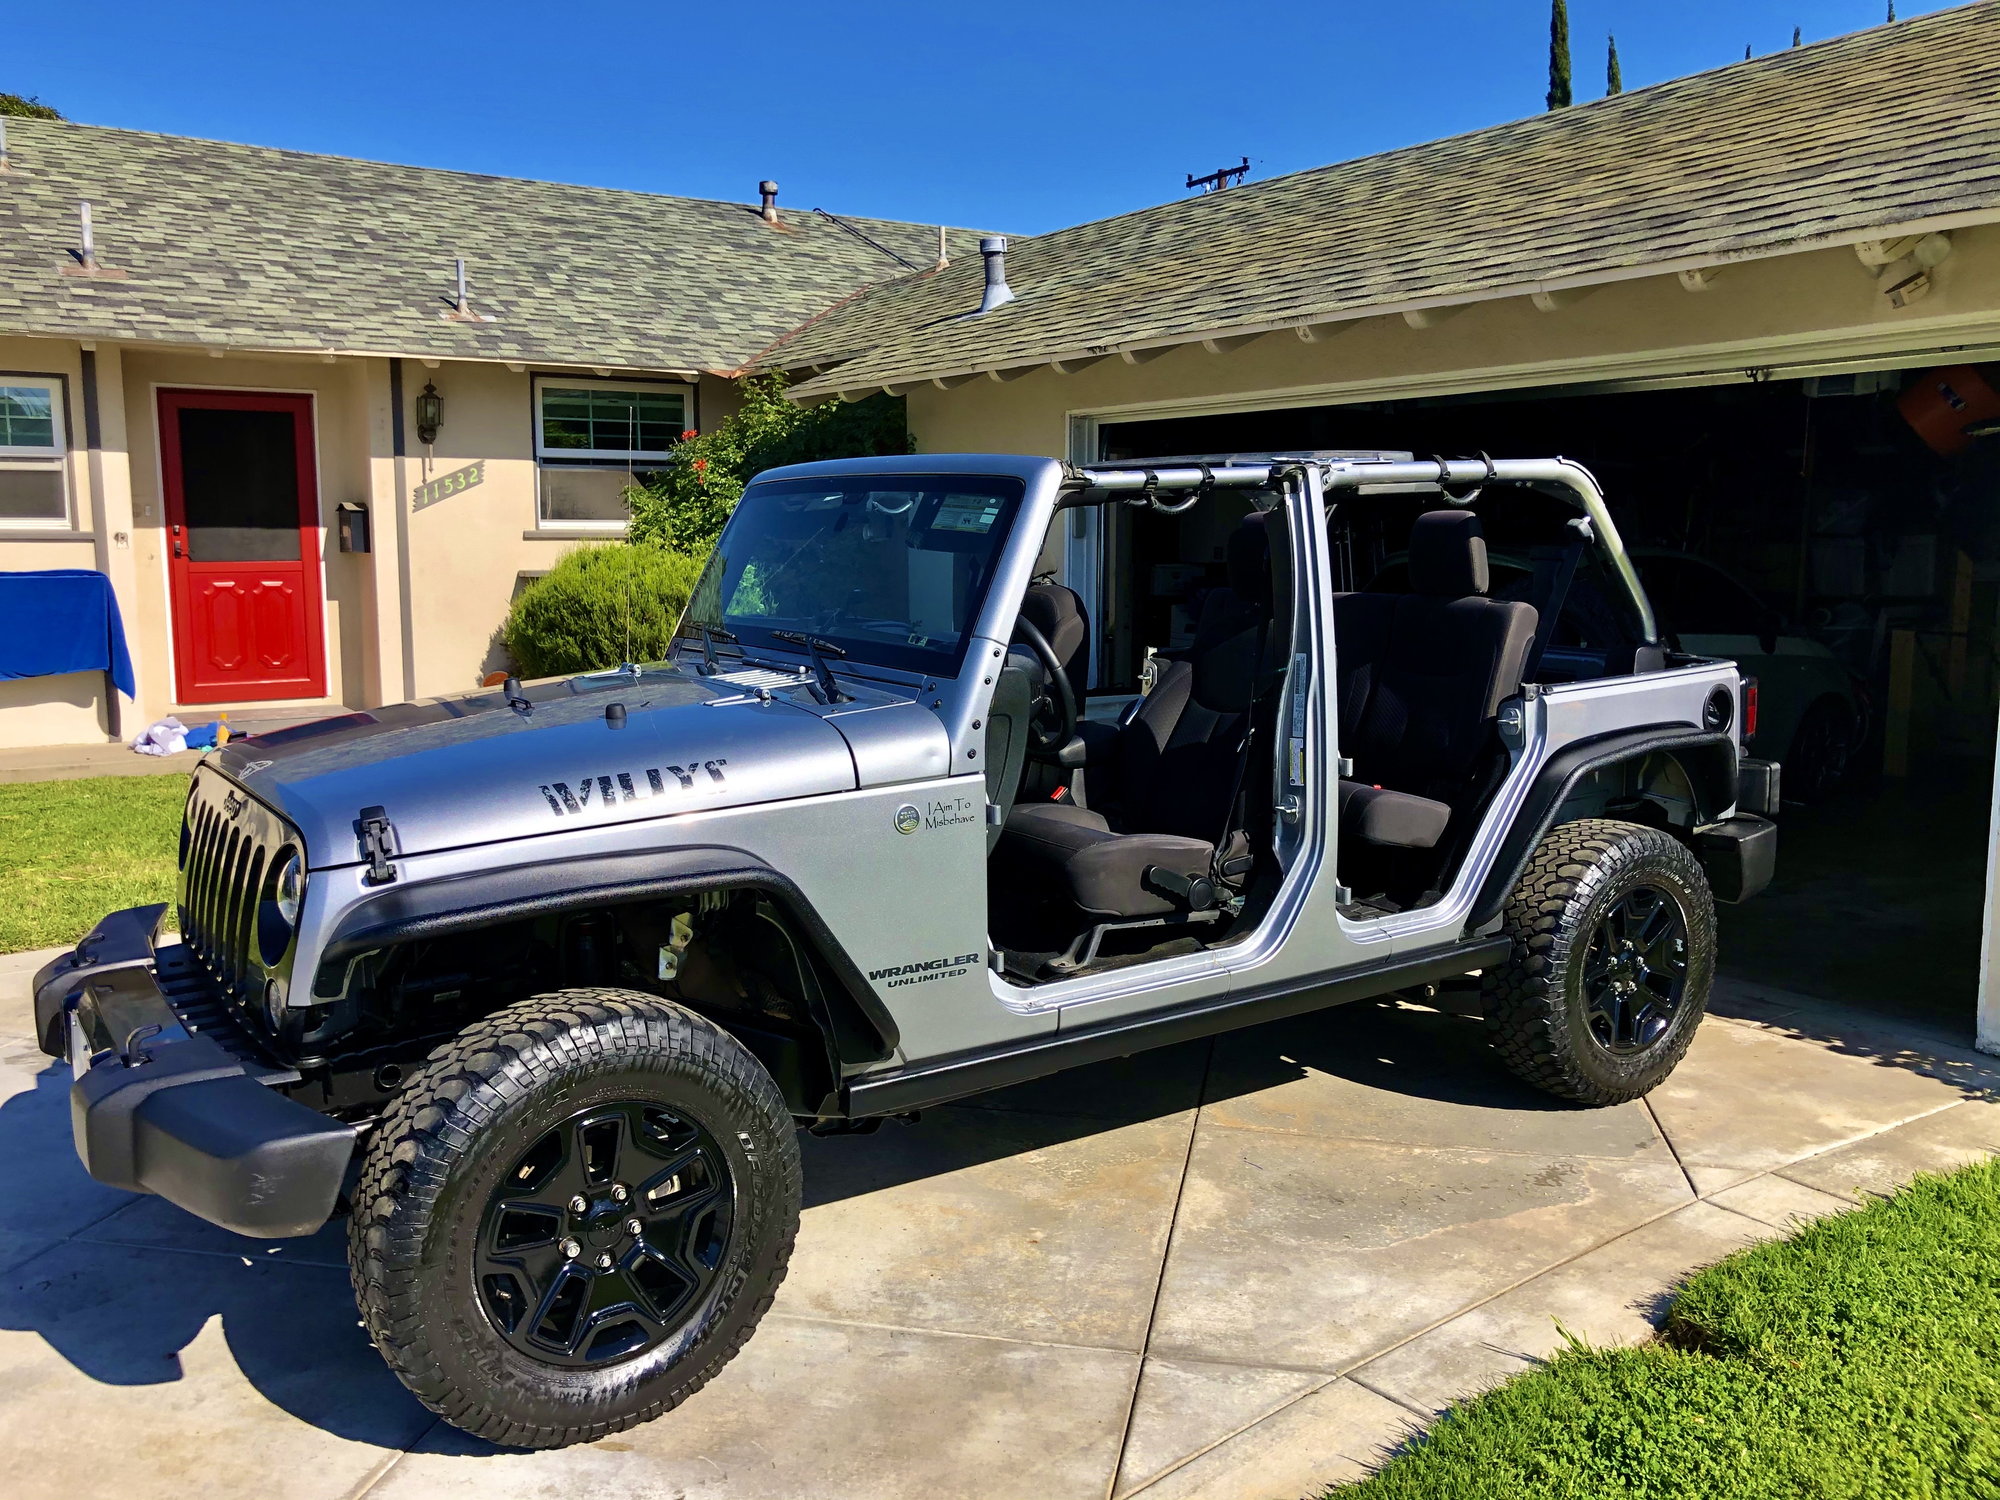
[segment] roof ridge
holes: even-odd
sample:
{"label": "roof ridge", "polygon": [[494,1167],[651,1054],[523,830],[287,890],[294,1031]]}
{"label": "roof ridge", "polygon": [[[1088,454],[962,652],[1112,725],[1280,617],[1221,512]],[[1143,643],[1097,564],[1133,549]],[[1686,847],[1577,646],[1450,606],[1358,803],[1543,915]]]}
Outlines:
{"label": "roof ridge", "polygon": [[[618,197],[756,211],[756,205],[746,201],[567,181],[559,179],[434,166],[326,151],[318,151],[92,122],[11,117],[7,123],[10,134],[24,141],[42,128],[136,138],[176,144],[195,144],[258,156],[340,164],[470,180],[485,183],[549,187]],[[977,236],[996,231],[916,219],[893,219],[842,211],[840,217],[856,222],[925,230],[945,229],[949,233]]]}
{"label": "roof ridge", "polygon": [[1577,104],[1503,120],[1436,137],[1256,179],[1222,192],[1172,198],[1050,230],[1034,238],[1048,243],[1071,233],[1138,217],[1229,200],[1241,202],[1241,196],[1262,193],[1275,185],[1447,147],[1470,139],[1511,132],[1555,131],[1584,116],[1621,108],[1734,71],[1747,73],[1799,66],[1802,56],[1924,27],[1981,8],[2000,9],[2000,0],[1970,0],[1964,4],[1863,28],[1751,58],[1736,60]]}

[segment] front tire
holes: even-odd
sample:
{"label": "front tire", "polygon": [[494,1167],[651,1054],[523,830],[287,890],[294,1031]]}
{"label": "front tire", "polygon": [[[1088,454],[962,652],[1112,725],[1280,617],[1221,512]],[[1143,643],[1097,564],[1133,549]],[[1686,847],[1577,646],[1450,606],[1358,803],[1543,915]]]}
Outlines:
{"label": "front tire", "polygon": [[796,1136],[782,1097],[764,1068],[726,1032],[679,1005],[636,991],[580,988],[536,997],[495,1012],[436,1050],[381,1119],[364,1156],[350,1233],[349,1267],[365,1327],[396,1374],[430,1409],[469,1432],[510,1446],[551,1447],[593,1439],[661,1415],[706,1383],[750,1336],[783,1279],[797,1230],[801,1175]]}
{"label": "front tire", "polygon": [[1713,898],[1700,865],[1684,845],[1663,830],[1604,818],[1559,824],[1539,844],[1506,905],[1503,930],[1515,945],[1508,959],[1485,975],[1483,1000],[1489,1039],[1507,1065],[1524,1080],[1559,1097],[1592,1106],[1638,1099],[1666,1079],[1683,1056],[1705,1009],[1715,969],[1716,935]]}

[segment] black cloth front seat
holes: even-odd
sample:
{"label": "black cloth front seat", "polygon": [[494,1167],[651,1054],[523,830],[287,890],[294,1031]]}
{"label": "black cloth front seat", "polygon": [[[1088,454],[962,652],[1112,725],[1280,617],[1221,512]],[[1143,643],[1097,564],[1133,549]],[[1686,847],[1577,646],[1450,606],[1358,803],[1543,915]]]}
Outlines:
{"label": "black cloth front seat", "polygon": [[1384,847],[1433,848],[1480,785],[1476,771],[1494,744],[1498,707],[1517,692],[1538,621],[1535,609],[1526,603],[1488,599],[1489,573],[1480,520],[1470,511],[1442,510],[1421,514],[1411,532],[1408,554],[1409,594],[1347,593],[1334,596],[1335,649],[1341,753],[1354,762],[1353,776],[1340,787],[1341,831],[1347,837]]}
{"label": "black cloth front seat", "polygon": [[1251,710],[1272,615],[1272,547],[1283,518],[1273,523],[1260,513],[1244,520],[1226,546],[1229,585],[1212,590],[1202,606],[1194,643],[1182,659],[1168,662],[1134,716],[1109,736],[1109,746],[1093,755],[1088,773],[1091,808],[1050,801],[1019,804],[1011,811],[995,855],[993,879],[1016,884],[1018,894],[1055,897],[1088,923],[1166,915],[1186,907],[1146,877],[1149,866],[1187,878],[1208,877],[1240,783]]}
{"label": "black cloth front seat", "polygon": [[1050,643],[1058,660],[1063,666],[1081,705],[1089,685],[1090,638],[1088,617],[1080,594],[1064,585],[1047,582],[1032,584],[1026,591],[1019,615],[1039,631]]}

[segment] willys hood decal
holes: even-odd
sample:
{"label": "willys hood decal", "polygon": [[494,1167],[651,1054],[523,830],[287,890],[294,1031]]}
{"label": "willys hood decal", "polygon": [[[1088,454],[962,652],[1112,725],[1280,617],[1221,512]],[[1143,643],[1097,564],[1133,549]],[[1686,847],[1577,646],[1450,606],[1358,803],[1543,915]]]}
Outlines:
{"label": "willys hood decal", "polygon": [[641,671],[535,683],[527,691],[532,707],[518,710],[497,690],[388,707],[234,741],[218,755],[215,765],[284,815],[303,833],[313,867],[358,863],[363,857],[357,831],[362,809],[379,807],[395,828],[397,852],[411,855],[570,828],[851,790],[859,784],[854,756],[836,724],[796,700],[803,689],[762,694],[666,666]]}

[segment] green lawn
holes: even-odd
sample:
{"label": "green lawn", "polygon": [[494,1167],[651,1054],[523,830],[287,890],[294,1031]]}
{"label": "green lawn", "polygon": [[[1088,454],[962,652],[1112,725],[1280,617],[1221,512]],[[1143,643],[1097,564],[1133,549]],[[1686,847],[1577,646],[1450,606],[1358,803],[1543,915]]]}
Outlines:
{"label": "green lawn", "polygon": [[0,785],[0,953],[74,942],[110,910],[173,899],[179,823],[188,785],[185,775],[165,774]]}
{"label": "green lawn", "polygon": [[1921,1180],[1895,1197],[1806,1227],[1792,1238],[1748,1249],[1693,1277],[1677,1299],[1662,1341],[1641,1348],[1599,1351],[1580,1347],[1454,1411],[1374,1477],[1333,1491],[1341,1500],[1543,1500],[1665,1500],[1770,1497],[2000,1497],[2000,1161]]}

